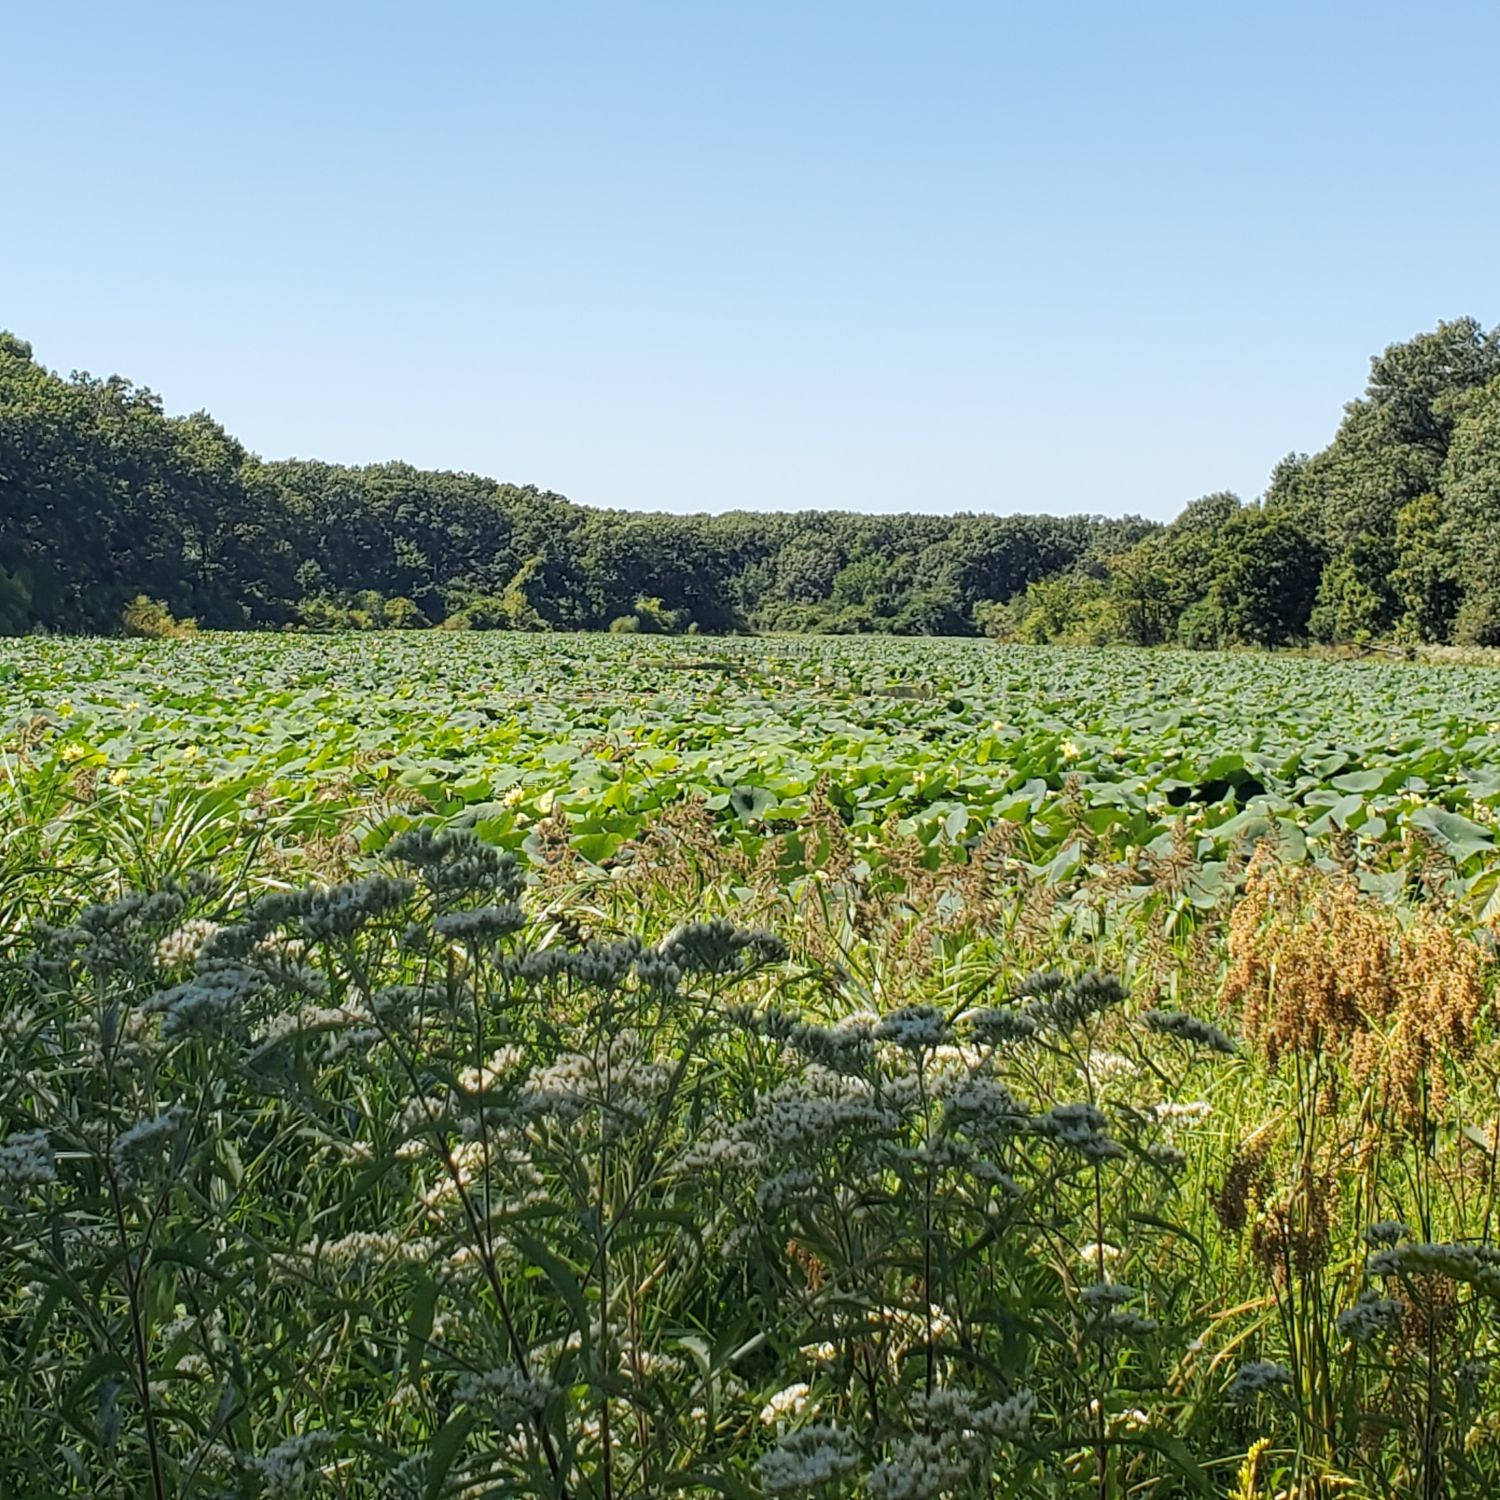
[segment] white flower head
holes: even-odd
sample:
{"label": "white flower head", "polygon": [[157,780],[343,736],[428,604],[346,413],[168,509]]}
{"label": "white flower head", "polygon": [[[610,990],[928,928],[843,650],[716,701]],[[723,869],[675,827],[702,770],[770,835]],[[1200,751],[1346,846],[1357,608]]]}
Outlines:
{"label": "white flower head", "polygon": [[766,1425],[774,1425],[788,1417],[803,1415],[809,1408],[809,1386],[803,1381],[788,1386],[771,1396],[759,1413],[759,1420]]}

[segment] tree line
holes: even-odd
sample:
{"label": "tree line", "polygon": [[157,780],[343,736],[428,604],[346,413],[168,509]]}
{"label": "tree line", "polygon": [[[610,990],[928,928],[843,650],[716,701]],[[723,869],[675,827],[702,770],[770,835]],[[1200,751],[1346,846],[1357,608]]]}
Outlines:
{"label": "tree line", "polygon": [[1218,645],[1390,639],[1500,644],[1500,332],[1463,318],[1385,350],[1326,450],[1284,459],[1255,503],[1222,492],[1194,501],[1169,525],[1099,516],[871,515],[834,510],[685,516],[588,509],[549,491],[394,463],[362,467],[259,459],[205,413],[169,417],[155,394],[120,377],[61,376],[39,364],[25,341],[0,332],[0,633],[166,631],[191,620],[206,628],[413,628],[726,632],[752,630],[974,634],[1040,642]]}

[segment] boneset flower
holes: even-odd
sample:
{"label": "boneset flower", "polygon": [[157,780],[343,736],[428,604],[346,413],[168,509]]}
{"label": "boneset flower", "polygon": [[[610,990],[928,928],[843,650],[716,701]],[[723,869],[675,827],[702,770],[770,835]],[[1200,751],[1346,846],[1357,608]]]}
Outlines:
{"label": "boneset flower", "polygon": [[1270,1361],[1254,1361],[1242,1364],[1226,1390],[1226,1395],[1230,1400],[1239,1402],[1246,1401],[1259,1394],[1281,1390],[1290,1385],[1293,1379],[1291,1371],[1284,1366]]}
{"label": "boneset flower", "polygon": [[830,1425],[814,1424],[784,1435],[775,1446],[756,1459],[755,1470],[763,1489],[770,1494],[807,1493],[851,1473],[858,1467],[859,1459],[854,1444],[845,1432]]}
{"label": "boneset flower", "polygon": [[805,1382],[797,1382],[772,1395],[759,1412],[759,1420],[766,1425],[774,1425],[789,1415],[793,1416],[800,1415],[808,1409],[809,1387]]}
{"label": "boneset flower", "polygon": [[0,1186],[41,1186],[57,1181],[56,1166],[50,1141],[44,1129],[24,1132],[13,1132],[0,1142]]}
{"label": "boneset flower", "polygon": [[1181,1011],[1162,1011],[1152,1010],[1145,1013],[1141,1020],[1148,1029],[1218,1053],[1233,1056],[1238,1050],[1234,1041],[1219,1028]]}

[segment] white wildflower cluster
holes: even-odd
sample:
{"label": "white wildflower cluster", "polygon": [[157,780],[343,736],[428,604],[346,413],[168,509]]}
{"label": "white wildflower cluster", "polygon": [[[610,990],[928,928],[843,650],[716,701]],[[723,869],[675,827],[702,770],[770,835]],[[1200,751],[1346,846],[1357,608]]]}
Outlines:
{"label": "white wildflower cluster", "polygon": [[867,1491],[869,1500],[934,1500],[958,1487],[969,1477],[974,1461],[973,1450],[955,1439],[956,1434],[944,1434],[942,1438],[915,1433],[893,1444],[891,1456],[871,1470]]}
{"label": "white wildflower cluster", "polygon": [[1189,1164],[1187,1154],[1179,1148],[1167,1142],[1154,1142],[1147,1147],[1147,1156],[1165,1172],[1173,1173],[1181,1171]]}
{"label": "white wildflower cluster", "polygon": [[952,1035],[952,1029],[940,1011],[929,1005],[913,1005],[901,1008],[885,1016],[874,1029],[874,1038],[911,1052],[931,1051],[948,1043]]}
{"label": "white wildflower cluster", "polygon": [[1120,1053],[1102,1049],[1092,1049],[1089,1054],[1086,1063],[1079,1068],[1080,1076],[1093,1078],[1102,1083],[1114,1083],[1125,1082],[1139,1075],[1140,1069],[1135,1061]]}
{"label": "white wildflower cluster", "polygon": [[664,1378],[679,1379],[696,1373],[696,1367],[683,1357],[664,1351],[640,1346],[620,1348],[620,1366],[647,1378]]}
{"label": "white wildflower cluster", "polygon": [[[850,1336],[857,1339],[861,1357],[879,1359],[893,1378],[898,1376],[904,1363],[914,1350],[924,1349],[930,1343],[935,1348],[956,1329],[956,1320],[941,1305],[931,1304],[926,1307],[877,1306],[862,1312],[857,1327],[851,1327]],[[837,1342],[826,1340],[801,1346],[799,1353],[809,1364],[826,1368],[838,1365],[842,1350]],[[862,1339],[875,1319],[889,1332],[878,1340],[870,1341]]]}
{"label": "white wildflower cluster", "polygon": [[[408,902],[416,887],[412,881],[383,875],[376,875],[333,886],[281,891],[260,898],[248,911],[246,924],[258,939],[273,927],[286,927],[302,937],[315,941],[352,936],[372,921],[397,911]],[[215,953],[223,936],[221,932],[209,946]]]}
{"label": "white wildflower cluster", "polygon": [[612,1351],[615,1369],[625,1368],[624,1355],[629,1342],[626,1325],[620,1316],[612,1316],[606,1321],[595,1306],[586,1328],[574,1328],[564,1337],[545,1342],[534,1351],[534,1356],[538,1361],[554,1365],[566,1355],[576,1355],[587,1349],[591,1354],[595,1373],[599,1370],[599,1353],[606,1348]]}
{"label": "white wildflower cluster", "polygon": [[1008,1197],[1018,1197],[1022,1195],[1022,1189],[1013,1176],[995,1162],[985,1158],[977,1158],[968,1163],[967,1170],[973,1181],[988,1189],[992,1189]]}
{"label": "white wildflower cluster", "polygon": [[676,991],[682,980],[682,970],[672,959],[652,950],[647,950],[638,956],[635,962],[635,972],[638,985],[644,990],[661,995],[671,995]]}
{"label": "white wildflower cluster", "polygon": [[1185,1012],[1175,1011],[1149,1010],[1142,1017],[1143,1023],[1148,1030],[1180,1040],[1187,1044],[1229,1056],[1235,1055],[1238,1051],[1235,1041],[1220,1029]]}
{"label": "white wildflower cluster", "polygon": [[1370,1344],[1399,1332],[1404,1312],[1403,1305],[1395,1299],[1383,1298],[1372,1292],[1364,1292],[1354,1305],[1339,1314],[1336,1320],[1337,1332],[1359,1344]]}
{"label": "white wildflower cluster", "polygon": [[517,1213],[549,1203],[550,1195],[546,1180],[536,1165],[531,1151],[524,1138],[517,1131],[506,1131],[490,1136],[488,1144],[491,1169],[503,1175],[507,1193],[506,1212]]}
{"label": "white wildflower cluster", "polygon": [[1018,1443],[1029,1434],[1037,1409],[1037,1398],[1028,1390],[1022,1390],[1005,1399],[974,1408],[971,1418],[971,1425],[978,1434],[993,1441]]}
{"label": "white wildflower cluster", "polygon": [[110,1147],[111,1163],[123,1182],[131,1184],[148,1177],[158,1166],[180,1127],[180,1121],[176,1113],[169,1110],[136,1123],[115,1138]]}
{"label": "white wildflower cluster", "polygon": [[1250,1400],[1258,1395],[1282,1390],[1291,1385],[1293,1379],[1291,1371],[1281,1364],[1270,1361],[1252,1361],[1241,1365],[1226,1390],[1227,1397],[1232,1401],[1241,1402]]}
{"label": "white wildflower cluster", "polygon": [[1141,1295],[1135,1288],[1116,1282],[1099,1282],[1083,1289],[1079,1295],[1085,1311],[1084,1330],[1089,1337],[1102,1341],[1120,1337],[1142,1337],[1157,1331],[1157,1320],[1131,1312],[1128,1305]]}
{"label": "white wildflower cluster", "polygon": [[154,1337],[163,1347],[167,1347],[176,1341],[190,1335],[202,1325],[202,1320],[197,1316],[183,1315],[157,1326],[153,1331]]}
{"label": "white wildflower cluster", "polygon": [[760,965],[785,961],[788,951],[783,941],[765,929],[743,929],[722,918],[680,925],[658,945],[657,954],[662,961],[675,965],[682,974],[723,975],[737,974]]}
{"label": "white wildflower cluster", "polygon": [[26,1043],[38,1027],[39,1017],[34,1009],[11,1002],[0,1016],[0,1038],[13,1043]]}
{"label": "white wildflower cluster", "polygon": [[955,1329],[955,1319],[939,1304],[931,1303],[924,1308],[882,1307],[873,1311],[872,1316],[877,1316],[895,1335],[888,1341],[886,1352],[892,1362],[892,1369],[899,1368],[900,1360],[909,1350],[929,1344],[935,1346]]}
{"label": "white wildflower cluster", "polygon": [[879,1142],[875,1149],[876,1160],[914,1167],[935,1174],[959,1168],[968,1168],[975,1158],[975,1148],[968,1142],[955,1136],[933,1135],[912,1146],[905,1146],[896,1141]]}
{"label": "white wildflower cluster", "polygon": [[404,831],[391,840],[384,851],[387,858],[415,869],[437,906],[444,907],[456,898],[468,896],[518,898],[525,883],[516,855],[483,842],[472,830],[419,827]]}
{"label": "white wildflower cluster", "polygon": [[1363,1237],[1368,1245],[1375,1247],[1392,1246],[1412,1238],[1412,1229],[1402,1221],[1386,1220],[1371,1225],[1363,1231]]}
{"label": "white wildflower cluster", "polygon": [[92,1008],[77,1017],[77,1033],[80,1041],[86,1043],[93,1065],[131,1069],[143,1066],[155,1032],[159,1029],[154,1018],[141,1006],[127,1007],[114,1000],[98,1008]]}
{"label": "white wildflower cluster", "polygon": [[1106,1266],[1116,1263],[1122,1258],[1123,1254],[1121,1247],[1105,1242],[1091,1242],[1080,1246],[1076,1253],[1078,1260],[1086,1267],[1097,1268],[1101,1263]]}
{"label": "white wildflower cluster", "polygon": [[510,902],[499,905],[464,909],[439,915],[433,922],[433,930],[441,940],[476,950],[491,946],[522,928],[526,920],[524,911],[518,903]]}
{"label": "white wildflower cluster", "polygon": [[220,924],[204,918],[192,918],[185,921],[159,941],[156,948],[157,963],[165,968],[176,968],[195,963],[204,944],[219,931]]}
{"label": "white wildflower cluster", "polygon": [[[448,995],[444,987],[409,984],[391,984],[375,990],[367,1002],[370,1016],[390,1026],[402,1026],[414,1015],[424,1012],[441,1012],[449,1007]],[[467,997],[461,993],[460,1000]]]}
{"label": "white wildflower cluster", "polygon": [[875,1091],[865,1081],[845,1077],[814,1064],[764,1097],[742,1126],[762,1148],[765,1160],[775,1162],[789,1152],[825,1148],[831,1141],[863,1134],[883,1136],[897,1129],[901,1121],[893,1109],[877,1101]]}
{"label": "white wildflower cluster", "polygon": [[1485,1297],[1500,1301],[1500,1249],[1489,1246],[1448,1243],[1409,1243],[1388,1246],[1373,1253],[1367,1261],[1367,1272],[1373,1276],[1389,1278],[1429,1274],[1468,1284]]}
{"label": "white wildflower cluster", "polygon": [[804,1202],[816,1198],[821,1186],[821,1181],[817,1173],[807,1168],[794,1168],[789,1171],[777,1174],[761,1182],[756,1189],[755,1199],[757,1208],[763,1216],[775,1215],[794,1202]]}
{"label": "white wildflower cluster", "polygon": [[454,1394],[457,1401],[473,1407],[483,1407],[492,1414],[501,1416],[512,1426],[542,1411],[553,1394],[553,1387],[546,1380],[525,1373],[514,1367],[502,1367],[480,1373],[465,1375],[456,1382]]}
{"label": "white wildflower cluster", "polygon": [[1037,1027],[1063,1033],[1071,1032],[1106,1009],[1123,1002],[1127,993],[1119,980],[1112,976],[1091,972],[1070,981],[1058,974],[1049,972],[1031,976],[1018,986],[1014,1001],[1020,1002]]}
{"label": "white wildflower cluster", "polygon": [[626,1028],[590,1053],[569,1053],[534,1071],[523,1087],[518,1102],[523,1113],[549,1118],[567,1126],[597,1112],[606,1135],[621,1135],[640,1129],[649,1121],[670,1078],[671,1066],[642,1057],[642,1043],[636,1034]]}
{"label": "white wildflower cluster", "polygon": [[[371,1051],[382,1038],[381,1030],[375,1025],[355,1023],[324,1029],[321,1059],[325,1064],[344,1059],[367,1059]],[[346,1022],[356,1022],[357,1012],[347,1009],[344,1013]]]}
{"label": "white wildflower cluster", "polygon": [[376,1267],[397,1263],[426,1265],[432,1261],[440,1249],[439,1241],[424,1237],[406,1238],[394,1231],[354,1231],[334,1239],[312,1239],[303,1251],[309,1259],[345,1274],[363,1274]]}
{"label": "white wildflower cluster", "polygon": [[1030,1124],[1034,1133],[1076,1152],[1093,1163],[1125,1155],[1122,1145],[1105,1133],[1106,1117],[1098,1108],[1086,1102],[1055,1105],[1047,1112],[1032,1117]]}
{"label": "white wildflower cluster", "polygon": [[455,1127],[454,1109],[446,1097],[435,1094],[423,1094],[408,1098],[395,1117],[393,1125],[398,1141],[395,1151],[396,1158],[404,1160],[420,1159],[428,1154],[435,1134],[443,1133]]}
{"label": "white wildflower cluster", "polygon": [[760,1239],[761,1226],[754,1222],[747,1222],[736,1226],[726,1235],[720,1247],[720,1255],[727,1261],[734,1261],[747,1255],[756,1245]]}
{"label": "white wildflower cluster", "polygon": [[980,1007],[961,1013],[956,1022],[977,1041],[992,1047],[1000,1047],[1028,1042],[1035,1038],[1039,1029],[1038,1021],[1027,1009],[1007,1005],[998,1007]]}
{"label": "white wildflower cluster", "polygon": [[364,1024],[369,1015],[354,999],[350,1004],[335,1006],[312,1004],[291,1008],[275,1014],[252,1037],[246,1061],[259,1062],[294,1040],[314,1038],[325,1045],[323,1055],[346,1053],[358,1038],[378,1036],[378,1031]]}
{"label": "white wildflower cluster", "polygon": [[[266,938],[256,945],[249,959],[268,986],[290,995],[300,995],[316,1000],[326,999],[330,991],[327,977],[306,959],[303,951],[310,946],[299,939]],[[210,958],[200,955],[197,967],[200,974],[217,965],[237,963],[244,960],[219,957]],[[211,944],[219,941],[216,935]]]}
{"label": "white wildflower cluster", "polygon": [[988,1072],[993,1054],[989,1050],[964,1041],[951,1041],[931,1049],[924,1058],[925,1073],[935,1091],[964,1080],[978,1073]]}
{"label": "white wildflower cluster", "polygon": [[424,1500],[429,1492],[431,1468],[430,1454],[420,1453],[402,1461],[385,1476],[379,1494],[386,1500]]}
{"label": "white wildflower cluster", "polygon": [[788,1386],[772,1395],[760,1410],[759,1419],[762,1424],[770,1426],[780,1423],[791,1417],[798,1417],[811,1410],[816,1410],[816,1405],[810,1400],[810,1387],[803,1381]]}
{"label": "white wildflower cluster", "polygon": [[631,937],[615,942],[591,941],[576,947],[558,945],[502,956],[498,971],[509,981],[525,988],[566,984],[607,992],[623,987],[633,971],[641,988],[670,994],[682,977],[679,968],[661,954],[645,948],[639,938]]}
{"label": "white wildflower cluster", "polygon": [[44,976],[62,975],[74,962],[80,962],[96,973],[154,967],[159,929],[180,917],[187,903],[182,892],[171,889],[151,893],[131,892],[111,902],[91,905],[83,909],[70,925],[59,927],[37,922],[29,931],[36,948],[31,967]]}
{"label": "white wildflower cluster", "polygon": [[161,1034],[168,1039],[192,1034],[209,1035],[222,1033],[239,1017],[245,1005],[263,989],[265,981],[261,971],[238,963],[226,962],[215,965],[185,982],[156,994],[143,1003],[142,1012],[161,1016]]}
{"label": "white wildflower cluster", "polygon": [[1207,1119],[1213,1112],[1213,1106],[1207,1101],[1161,1101],[1152,1106],[1151,1112],[1157,1122],[1168,1125],[1192,1125]]}
{"label": "white wildflower cluster", "polygon": [[755,1471],[763,1491],[773,1495],[795,1495],[808,1493],[835,1482],[854,1472],[859,1467],[859,1454],[847,1432],[830,1425],[812,1424],[783,1435],[774,1446],[756,1460]]}
{"label": "white wildflower cluster", "polygon": [[[1144,1432],[1152,1423],[1148,1412],[1139,1408],[1127,1408],[1111,1410],[1105,1407],[1105,1431],[1112,1436],[1122,1433]],[[1101,1401],[1096,1396],[1086,1405],[1085,1412],[1090,1424],[1097,1422],[1101,1411]]]}
{"label": "white wildflower cluster", "polygon": [[336,1443],[336,1437],[331,1433],[319,1431],[294,1436],[268,1450],[264,1455],[243,1460],[244,1467],[260,1477],[263,1495],[269,1500],[285,1500],[302,1494],[319,1475],[323,1459]]}
{"label": "white wildflower cluster", "polygon": [[724,1131],[716,1135],[708,1135],[694,1142],[683,1154],[682,1167],[689,1172],[708,1170],[734,1171],[754,1168],[760,1160],[760,1153],[753,1143]]}
{"label": "white wildflower cluster", "polygon": [[727,1125],[718,1136],[704,1138],[693,1148],[692,1159],[722,1165],[757,1165],[781,1175],[797,1155],[813,1151],[821,1161],[832,1145],[861,1135],[883,1140],[897,1130],[901,1122],[897,1112],[878,1100],[869,1082],[811,1063],[797,1077],[786,1080],[758,1100],[749,1114]]}
{"label": "white wildflower cluster", "polygon": [[[177,1316],[152,1330],[153,1339],[163,1351],[186,1348],[190,1344],[196,1349],[202,1345],[217,1353],[224,1353],[229,1343],[225,1314],[222,1309],[213,1309],[200,1313],[189,1313],[181,1303],[174,1308]],[[190,1369],[194,1362],[189,1360]]]}
{"label": "white wildflower cluster", "polygon": [[874,1032],[880,1018],[863,1014],[847,1017],[830,1026],[809,1022],[776,1009],[755,1010],[749,1007],[732,1007],[727,1014],[729,1022],[748,1032],[780,1043],[804,1059],[837,1073],[858,1076],[867,1074],[875,1060]]}
{"label": "white wildflower cluster", "polygon": [[496,1049],[482,1065],[463,1068],[457,1075],[456,1086],[462,1093],[473,1095],[490,1092],[508,1081],[527,1061],[523,1048],[511,1045]]}
{"label": "white wildflower cluster", "polygon": [[53,1150],[46,1130],[33,1130],[22,1132],[13,1132],[0,1141],[0,1187],[29,1187],[46,1185],[57,1181],[57,1174]]}
{"label": "white wildflower cluster", "polygon": [[[545,1182],[523,1142],[508,1133],[486,1139],[463,1141],[447,1149],[447,1161],[433,1183],[421,1196],[423,1206],[433,1208],[458,1201],[460,1189],[466,1189],[486,1175],[499,1176],[504,1183],[507,1211],[516,1212],[545,1203],[547,1198]],[[413,1141],[397,1151],[398,1156],[424,1155],[429,1148],[422,1141]]]}
{"label": "white wildflower cluster", "polygon": [[963,1440],[966,1445],[979,1438],[993,1442],[1016,1442],[1027,1436],[1038,1404],[1033,1393],[1023,1389],[1002,1400],[986,1402],[972,1390],[961,1386],[946,1387],[938,1386],[929,1393],[916,1391],[908,1399],[908,1412],[913,1422],[927,1429],[942,1432],[948,1440]]}

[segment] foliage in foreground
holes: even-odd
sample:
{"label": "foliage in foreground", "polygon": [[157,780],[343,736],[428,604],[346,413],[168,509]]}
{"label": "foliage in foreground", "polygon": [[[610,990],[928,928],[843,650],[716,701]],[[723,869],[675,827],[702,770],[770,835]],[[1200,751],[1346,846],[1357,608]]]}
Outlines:
{"label": "foliage in foreground", "polygon": [[[1005,881],[909,869],[908,904],[864,901],[847,872],[800,896],[796,916],[700,845],[698,918],[671,928],[665,859],[610,885],[527,884],[512,856],[462,834],[417,827],[387,846],[385,868],[347,883],[245,892],[220,862],[29,928],[8,951],[0,1064],[0,1480],[6,1493],[528,1495],[1082,1496],[1483,1494],[1500,1474],[1488,1381],[1500,1263],[1492,1238],[1497,1142],[1484,949],[1432,908],[1402,913],[1337,876],[1258,861],[1227,931],[1223,1025],[1133,1001],[1111,977],[1020,973],[1030,949],[1060,953],[1055,930],[1003,921]],[[707,914],[719,904],[767,913],[784,937]],[[1206,1002],[1217,986],[1199,967],[1180,981]]]}

